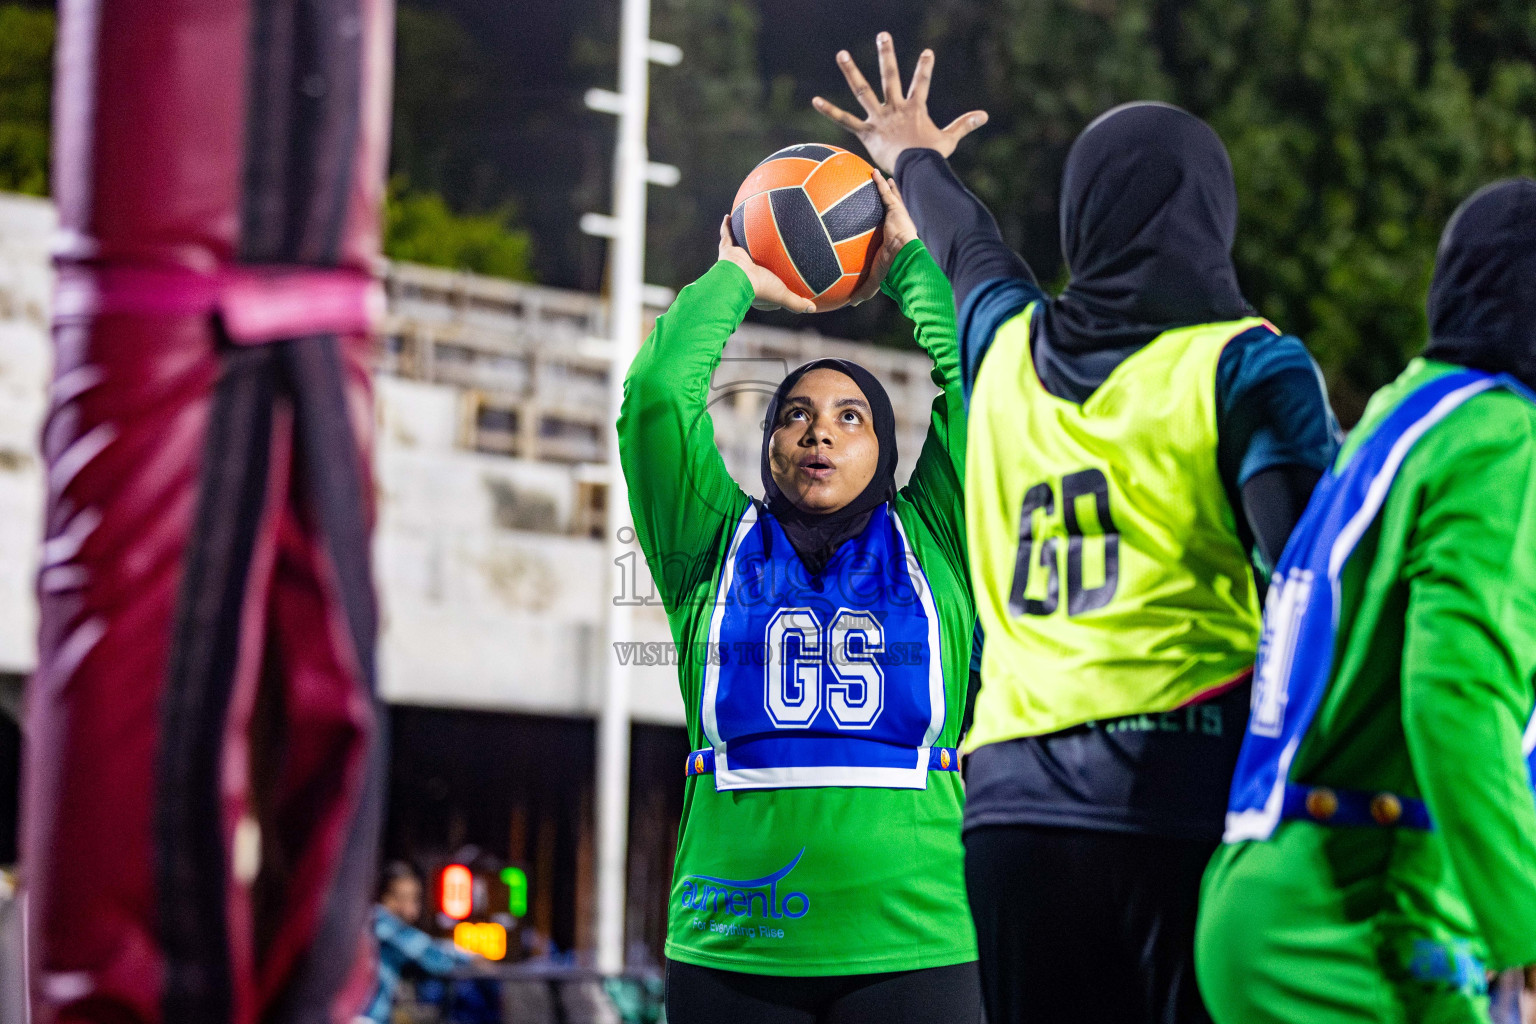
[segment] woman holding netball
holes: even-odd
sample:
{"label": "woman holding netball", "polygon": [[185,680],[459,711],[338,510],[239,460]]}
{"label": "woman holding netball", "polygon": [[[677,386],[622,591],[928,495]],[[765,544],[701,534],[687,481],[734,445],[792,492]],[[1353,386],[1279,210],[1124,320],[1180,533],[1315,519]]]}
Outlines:
{"label": "woman holding netball", "polygon": [[[868,297],[881,283],[912,321],[940,388],[924,448],[907,486],[897,490],[894,416],[888,396],[872,373],[844,359],[818,359],[789,373],[768,403],[762,449],[762,499],[747,496],[732,480],[716,448],[708,407],[710,381],[726,342],[753,303],[809,312],[817,307],[737,246],[729,223],[722,224],[719,263],[680,294],[646,342],[629,372],[618,430],[636,530],[664,602],[679,651],[680,681],[692,744],[669,914],[667,1015],[672,1024],[879,1021],[883,1024],[980,1021],[975,938],[965,899],[960,832],[963,796],[956,755],[975,615],[966,572],[961,486],[964,434],[952,296],[891,185],[876,173],[873,185],[884,209],[883,240],[852,298]],[[830,147],[798,147],[800,160],[857,159]],[[738,216],[736,238],[753,239],[751,209]]]}

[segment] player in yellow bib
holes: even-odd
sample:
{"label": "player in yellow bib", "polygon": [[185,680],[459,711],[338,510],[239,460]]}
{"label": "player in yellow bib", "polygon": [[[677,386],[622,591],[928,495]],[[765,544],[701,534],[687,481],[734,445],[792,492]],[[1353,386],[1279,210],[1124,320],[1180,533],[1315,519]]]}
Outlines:
{"label": "player in yellow bib", "polygon": [[857,133],[877,163],[894,172],[919,230],[956,292],[969,432],[965,499],[972,580],[985,639],[974,725],[967,739],[966,871],[989,1022],[1206,1022],[1193,971],[1193,935],[1200,876],[1221,835],[1227,790],[1246,718],[1261,599],[1254,568],[1273,564],[1338,442],[1316,367],[1302,344],[1256,317],[1240,291],[1231,258],[1238,214],[1231,166],[1217,135],[1197,118],[1165,104],[1133,104],[1110,111],[1085,128],[1068,155],[1061,190],[1061,243],[1071,280],[1061,295],[1049,296],[945,162],[962,133],[986,117],[977,110],[942,131],[928,117],[925,101],[934,58],[925,51],[904,93],[888,35],[879,39],[884,100],[878,98],[845,53],[838,60],[868,118],[860,120],[819,99],[816,108]]}
{"label": "player in yellow bib", "polygon": [[1029,344],[1037,303],[1000,326],[971,395],[970,422],[977,424],[967,466],[977,477],[968,491],[967,524],[975,575],[985,586],[983,683],[967,748],[1049,733],[1096,720],[1185,709],[1247,678],[1253,664],[1259,616],[1255,583],[1217,467],[1216,369],[1227,342],[1251,330],[1275,333],[1257,317],[1171,330],[1130,355],[1081,404],[1050,394],[1037,377]]}

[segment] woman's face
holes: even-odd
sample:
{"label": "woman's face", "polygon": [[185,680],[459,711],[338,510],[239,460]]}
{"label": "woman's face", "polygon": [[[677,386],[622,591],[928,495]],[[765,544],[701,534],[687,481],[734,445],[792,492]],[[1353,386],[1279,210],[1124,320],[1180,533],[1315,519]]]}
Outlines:
{"label": "woman's face", "polygon": [[855,499],[871,481],[878,465],[879,445],[867,398],[850,376],[828,367],[806,372],[782,401],[770,440],[769,455],[771,474],[780,491],[802,511],[823,514],[838,511]]}

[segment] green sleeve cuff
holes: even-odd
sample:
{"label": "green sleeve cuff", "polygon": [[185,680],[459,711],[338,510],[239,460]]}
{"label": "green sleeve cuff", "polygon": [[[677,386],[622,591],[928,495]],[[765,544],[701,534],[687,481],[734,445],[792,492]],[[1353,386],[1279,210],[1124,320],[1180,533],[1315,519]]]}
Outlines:
{"label": "green sleeve cuff", "polygon": [[720,259],[689,288],[700,288],[704,294],[730,306],[738,321],[744,318],[755,296],[750,279],[742,268],[730,260]]}
{"label": "green sleeve cuff", "polygon": [[899,293],[908,276],[912,273],[914,264],[921,262],[921,257],[927,254],[926,246],[920,239],[914,238],[905,245],[895,258],[890,269],[881,285],[881,291],[890,297],[899,301]]}

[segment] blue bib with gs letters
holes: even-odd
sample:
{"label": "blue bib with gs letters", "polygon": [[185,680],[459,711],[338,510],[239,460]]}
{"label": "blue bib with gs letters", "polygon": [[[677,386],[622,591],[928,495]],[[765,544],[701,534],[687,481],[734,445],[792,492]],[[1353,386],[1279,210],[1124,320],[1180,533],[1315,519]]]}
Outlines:
{"label": "blue bib with gs letters", "polygon": [[737,525],[717,588],[701,701],[702,729],[711,748],[716,790],[841,786],[922,789],[946,713],[938,618],[930,589],[898,518],[888,502],[874,510],[864,531],[841,546],[819,576],[810,576],[777,520],[753,502]]}

